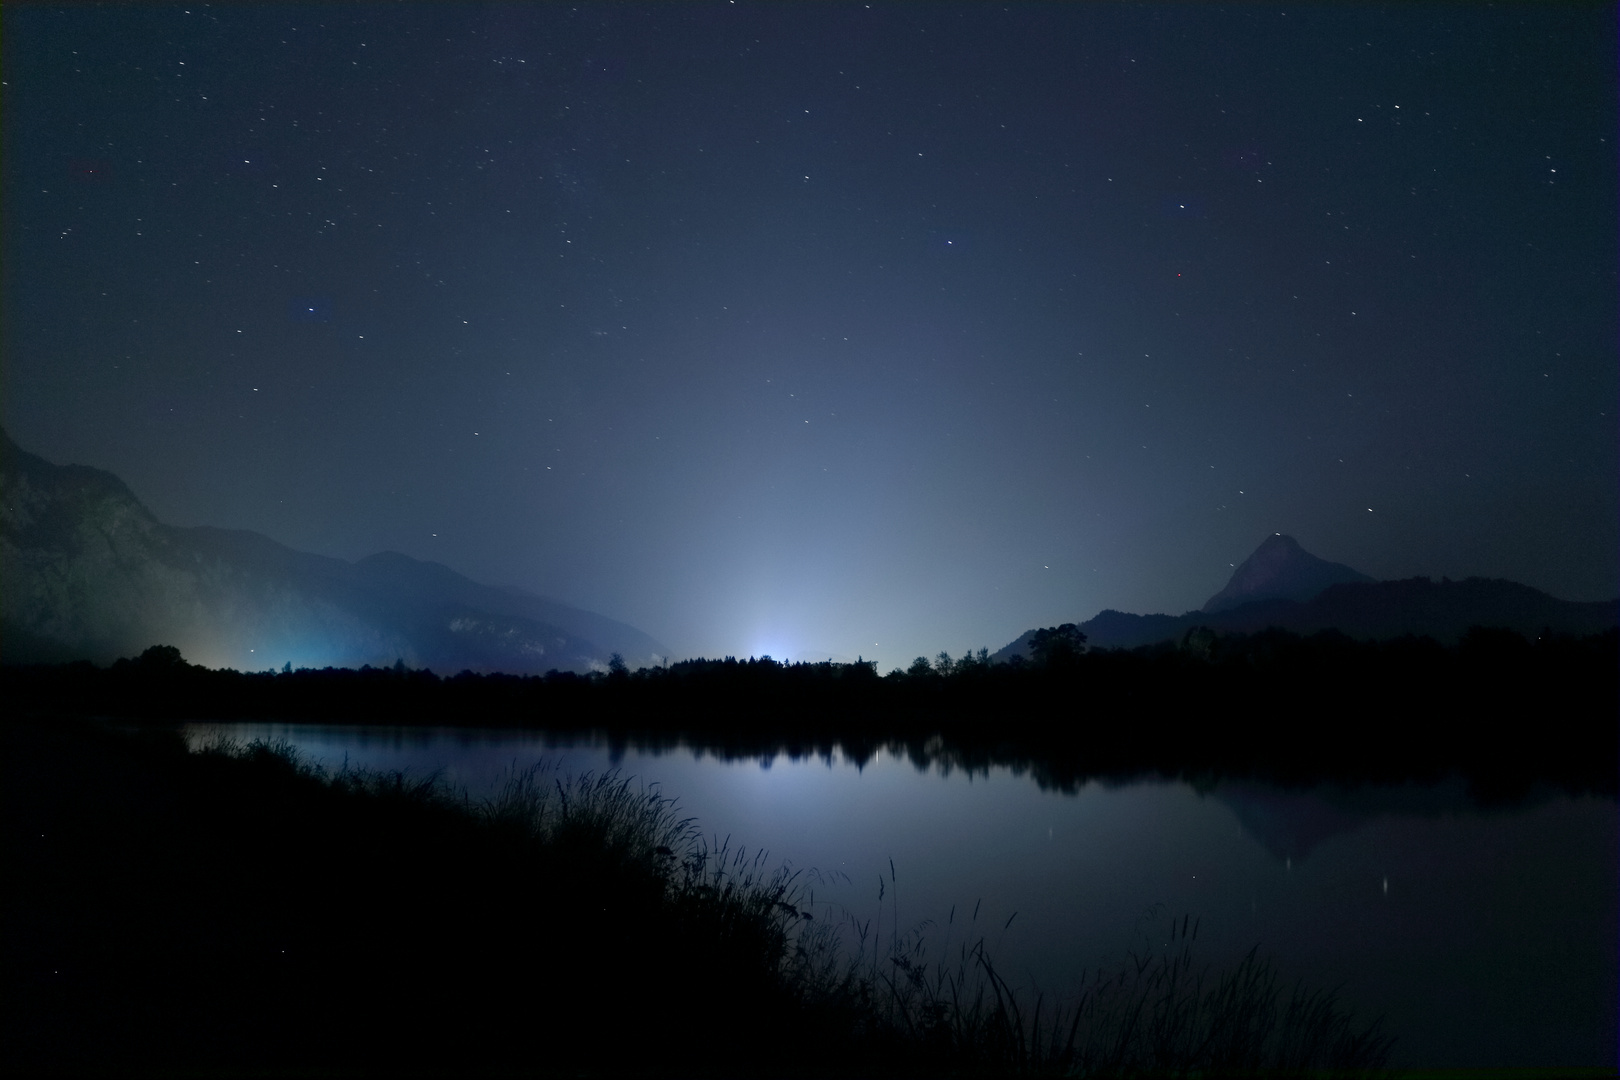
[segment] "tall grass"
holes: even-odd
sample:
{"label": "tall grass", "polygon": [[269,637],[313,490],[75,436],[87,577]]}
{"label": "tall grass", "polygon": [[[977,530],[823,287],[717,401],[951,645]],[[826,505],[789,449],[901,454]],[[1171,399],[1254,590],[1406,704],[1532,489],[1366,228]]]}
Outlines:
{"label": "tall grass", "polygon": [[1235,968],[1214,973],[1195,964],[1192,947],[1198,924],[1186,916],[1170,922],[1163,945],[1132,950],[1117,968],[1100,968],[1083,979],[1077,1001],[1052,1008],[1040,993],[1030,1001],[996,969],[982,937],[960,946],[952,962],[929,964],[920,935],[888,957],[890,971],[876,969],[873,1002],[884,1021],[924,1044],[947,1052],[951,1058],[995,1072],[1092,1077],[1139,1076],[1359,1076],[1383,1070],[1394,1040],[1375,1023],[1361,1027],[1333,993],[1294,984],[1285,997],[1272,964],[1253,947]]}
{"label": "tall grass", "polygon": [[825,979],[830,953],[811,928],[816,921],[804,900],[803,874],[785,866],[771,867],[763,850],[751,854],[727,840],[711,842],[702,834],[694,818],[679,815],[678,802],[663,795],[657,784],[641,785],[614,772],[558,777],[546,762],[514,771],[494,796],[475,806],[473,811],[495,828],[519,830],[540,843],[610,863],[620,872],[640,873],[651,881],[679,933],[697,936],[713,952],[724,952],[733,963],[741,959],[754,977],[777,984],[777,989],[805,988]]}
{"label": "tall grass", "polygon": [[[946,955],[930,958],[928,926],[901,932],[892,861],[872,919],[815,920],[814,876],[769,866],[762,855],[711,843],[655,786],[639,790],[614,774],[547,780],[539,766],[515,774],[482,811],[492,822],[516,823],[553,841],[576,836],[657,870],[684,923],[727,941],[744,939],[788,992],[807,1008],[841,1016],[853,1035],[971,1070],[1092,1077],[1137,1076],[1369,1075],[1385,1067],[1394,1040],[1376,1022],[1363,1026],[1330,991],[1281,986],[1274,966],[1254,948],[1232,969],[1213,973],[1195,963],[1193,948],[1200,926],[1188,916],[1170,923],[1154,948],[1147,938],[1114,968],[1089,972],[1073,1002],[1057,1007],[1016,987],[997,969],[972,913],[967,939],[949,949],[955,911],[945,929]],[[890,899],[886,936],[884,898]]]}
{"label": "tall grass", "polygon": [[[1334,992],[1280,984],[1275,966],[1254,948],[1229,970],[1212,972],[1193,958],[1199,926],[1189,915],[1157,929],[1116,966],[1085,973],[1077,993],[1061,1003],[1011,983],[995,965],[976,908],[968,919],[901,930],[892,861],[872,918],[862,919],[814,900],[819,876],[768,863],[767,855],[708,838],[657,785],[641,785],[614,772],[561,777],[546,763],[512,771],[497,793],[479,802],[448,788],[436,775],[417,779],[347,768],[330,773],[301,762],[286,744],[214,744],[198,751],[375,799],[452,809],[557,855],[578,875],[600,870],[616,889],[634,888],[653,900],[667,932],[701,944],[701,951],[730,973],[736,995],[765,997],[788,1009],[800,1040],[811,1034],[826,1048],[905,1070],[969,1074],[1103,1077],[1366,1076],[1383,1070],[1394,1041],[1376,1022],[1361,1025]],[[574,880],[557,887],[587,889],[591,883]]]}

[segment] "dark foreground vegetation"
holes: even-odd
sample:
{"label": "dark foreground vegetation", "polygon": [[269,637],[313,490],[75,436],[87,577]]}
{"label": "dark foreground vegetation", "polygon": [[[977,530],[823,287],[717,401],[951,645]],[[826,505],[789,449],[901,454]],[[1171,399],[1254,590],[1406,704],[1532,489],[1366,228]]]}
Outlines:
{"label": "dark foreground vegetation", "polygon": [[1041,632],[1035,662],[992,665],[984,655],[919,661],[881,678],[870,663],[781,664],[770,659],[691,660],[656,669],[526,677],[464,673],[450,677],[404,667],[243,673],[195,668],[165,647],[103,669],[87,664],[0,668],[6,700],[21,711],[158,720],[267,719],[355,724],[505,726],[604,732],[615,741],[645,746],[685,742],[728,754],[826,754],[836,747],[858,760],[883,747],[900,749],[919,763],[978,769],[994,764],[1030,771],[1042,784],[1069,789],[1089,778],[1156,773],[1195,780],[1250,776],[1276,783],[1424,781],[1461,773],[1483,798],[1514,798],[1538,782],[1611,795],[1617,791],[1620,635],[1524,637],[1510,630],[1474,629],[1452,648],[1427,638],[1359,642],[1332,631],[1304,637],[1284,631],[1222,636],[1196,629],[1177,643],[1128,651],[1085,651],[1083,636],[1068,626]]}
{"label": "dark foreground vegetation", "polygon": [[284,748],[222,746],[190,754],[172,729],[118,727],[57,717],[4,723],[3,1062],[10,1075],[1006,1075],[1366,1075],[1384,1063],[1390,1039],[1346,1014],[1333,995],[1282,986],[1257,954],[1227,973],[1201,972],[1190,951],[1198,929],[1182,918],[1150,948],[1086,979],[1079,996],[1058,1004],[1021,995],[998,975],[970,921],[954,955],[931,958],[928,940],[883,933],[870,922],[814,917],[808,882],[737,852],[711,850],[665,798],[611,777],[564,778],[518,771],[500,796],[475,805],[427,781],[305,768]]}

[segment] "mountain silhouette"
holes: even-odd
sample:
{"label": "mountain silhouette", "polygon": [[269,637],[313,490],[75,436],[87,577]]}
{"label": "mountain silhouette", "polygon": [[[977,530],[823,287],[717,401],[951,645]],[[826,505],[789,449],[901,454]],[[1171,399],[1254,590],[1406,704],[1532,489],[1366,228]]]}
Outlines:
{"label": "mountain silhouette", "polygon": [[[1202,609],[1178,615],[1125,613],[1110,608],[1079,624],[1090,648],[1132,648],[1182,639],[1190,630],[1205,626],[1219,633],[1254,633],[1274,627],[1303,634],[1335,629],[1357,639],[1388,639],[1409,635],[1428,636],[1453,645],[1473,626],[1511,629],[1532,638],[1545,630],[1580,635],[1600,633],[1620,623],[1620,600],[1581,603],[1557,599],[1531,586],[1500,579],[1433,580],[1423,577],[1393,581],[1374,581],[1348,567],[1320,559],[1304,551],[1292,538],[1274,533],[1236,570],[1227,586]],[[994,654],[992,660],[1007,661],[1016,655],[1028,658],[1033,628]]]}
{"label": "mountain silhouette", "polygon": [[1310,600],[1332,585],[1353,582],[1370,582],[1374,579],[1345,565],[1326,561],[1305,551],[1292,536],[1276,533],[1269,537],[1238,567],[1225,587],[1207,601],[1202,610],[1207,613],[1224,611],[1257,601],[1283,599],[1302,602]]}
{"label": "mountain silhouette", "polygon": [[187,659],[208,666],[255,670],[284,665],[319,667],[404,664],[451,673],[458,671],[529,673],[601,670],[616,651],[633,667],[656,664],[669,650],[634,627],[520,590],[481,585],[442,565],[388,551],[354,562],[296,551],[255,532],[204,527],[182,528],[161,524],[117,476],[81,465],[57,466],[21,449],[0,430],[0,658],[9,663],[87,659],[103,663],[159,643],[176,645]]}

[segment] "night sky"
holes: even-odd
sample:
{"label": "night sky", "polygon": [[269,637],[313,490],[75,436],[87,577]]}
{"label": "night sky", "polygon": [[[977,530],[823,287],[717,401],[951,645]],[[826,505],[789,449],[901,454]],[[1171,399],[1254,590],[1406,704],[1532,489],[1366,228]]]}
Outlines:
{"label": "night sky", "polygon": [[1201,605],[1273,531],[1376,577],[1507,576],[1577,601],[1614,597],[1618,582],[1615,5],[1270,7],[715,3],[680,5],[4,7],[3,423],[25,450],[116,471],[164,522],[255,529],[296,548],[348,558],[395,549],[492,583],[517,585],[635,624],[683,655],[878,658],[885,670],[920,654],[1000,646],[1030,627],[1088,618],[1102,608],[1178,612]]}

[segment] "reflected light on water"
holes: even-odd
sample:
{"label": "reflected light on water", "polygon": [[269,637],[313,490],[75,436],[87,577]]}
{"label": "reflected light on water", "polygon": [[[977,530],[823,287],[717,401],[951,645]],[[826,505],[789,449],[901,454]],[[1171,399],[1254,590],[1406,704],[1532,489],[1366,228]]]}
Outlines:
{"label": "reflected light on water", "polygon": [[972,774],[922,767],[886,748],[859,762],[837,750],[825,756],[734,759],[685,748],[659,754],[587,738],[558,740],[534,732],[242,725],[188,727],[193,744],[214,738],[286,740],[309,762],[438,776],[477,799],[494,791],[512,772],[546,758],[561,774],[610,770],[654,784],[713,839],[788,863],[813,884],[818,916],[872,918],[881,910],[882,926],[922,930],[934,944],[965,931],[953,914],[980,908],[978,927],[1003,973],[1063,997],[1084,970],[1117,963],[1142,931],[1144,912],[1192,913],[1202,920],[1197,959],[1220,968],[1257,943],[1276,958],[1281,981],[1337,987],[1362,1014],[1384,1014],[1399,1038],[1393,1063],[1408,1066],[1601,1065],[1611,1061],[1616,1034],[1616,846],[1620,838],[1614,801],[1546,793],[1515,808],[1478,810],[1461,784],[1300,792],[1228,782],[1201,791],[1179,782],[1088,783],[1070,795],[1046,790],[1002,767]]}

